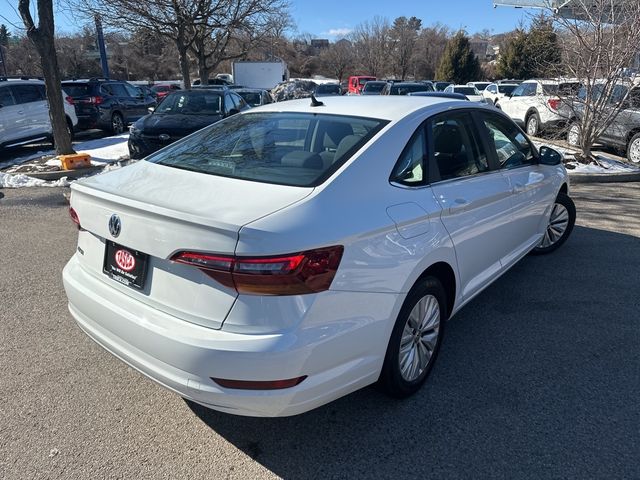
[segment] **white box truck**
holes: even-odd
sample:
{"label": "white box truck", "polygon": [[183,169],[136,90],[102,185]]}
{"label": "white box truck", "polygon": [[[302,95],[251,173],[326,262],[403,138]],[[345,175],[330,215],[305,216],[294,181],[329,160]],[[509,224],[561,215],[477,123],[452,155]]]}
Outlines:
{"label": "white box truck", "polygon": [[232,63],[232,73],[235,84],[250,88],[259,88],[269,90],[273,89],[276,85],[288,79],[289,73],[285,63],[280,61],[237,61]]}

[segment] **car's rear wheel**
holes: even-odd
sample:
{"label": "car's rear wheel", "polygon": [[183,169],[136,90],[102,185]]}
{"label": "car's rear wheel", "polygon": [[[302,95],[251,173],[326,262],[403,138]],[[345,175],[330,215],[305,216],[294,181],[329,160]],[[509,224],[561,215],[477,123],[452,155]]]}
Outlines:
{"label": "car's rear wheel", "polygon": [[436,359],[442,339],[445,321],[447,317],[446,308],[446,295],[441,283],[435,277],[427,277],[419,282],[409,293],[395,323],[387,349],[381,374],[378,383],[383,390],[390,395],[399,398],[407,397],[418,391],[426,379]]}
{"label": "car's rear wheel", "polygon": [[569,127],[567,134],[567,143],[572,146],[578,146],[581,140],[580,131],[580,125],[577,123],[572,123]]}
{"label": "car's rear wheel", "polygon": [[629,142],[627,149],[627,157],[629,161],[636,163],[640,163],[640,133],[638,133],[633,136]]}
{"label": "car's rear wheel", "polygon": [[540,129],[540,116],[536,113],[532,113],[527,117],[526,122],[526,131],[529,136],[538,136]]}
{"label": "car's rear wheel", "polygon": [[121,114],[116,112],[112,115],[111,122],[111,129],[112,133],[116,135],[120,134],[124,132],[124,120]]}
{"label": "car's rear wheel", "polygon": [[554,251],[564,243],[570,235],[574,227],[576,216],[575,204],[567,194],[560,192],[553,206],[545,232],[540,244],[532,250],[532,254],[545,254]]}

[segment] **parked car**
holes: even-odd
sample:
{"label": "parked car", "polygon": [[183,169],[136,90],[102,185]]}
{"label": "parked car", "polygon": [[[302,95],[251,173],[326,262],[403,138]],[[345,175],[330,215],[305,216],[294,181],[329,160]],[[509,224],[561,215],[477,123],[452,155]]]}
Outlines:
{"label": "parked car", "polygon": [[341,83],[340,81],[341,95],[344,95],[348,93],[349,83],[348,81],[342,81]]}
{"label": "parked car", "polygon": [[468,81],[467,86],[471,86],[476,88],[479,92],[481,92],[485,90],[485,88],[489,86],[491,82],[469,82]]}
{"label": "parked car", "polygon": [[165,98],[168,94],[173,92],[177,90],[181,90],[180,86],[176,84],[156,84],[151,87],[151,89],[156,95],[157,100],[159,101]]}
{"label": "parked car", "polygon": [[389,82],[383,81],[368,81],[363,87],[361,91],[361,95],[381,95],[382,91]]}
{"label": "parked car", "polygon": [[431,97],[446,98],[456,100],[470,101],[465,95],[459,93],[430,91],[429,91],[427,92],[412,92],[407,95],[410,96]]}
{"label": "parked car", "polygon": [[155,98],[145,95],[141,89],[123,81],[92,78],[87,80],[69,80],[61,82],[63,89],[70,95],[73,100],[78,120],[78,129],[84,129],[99,128],[115,134],[123,133],[127,125],[137,120],[148,113],[148,109],[157,105]]}
{"label": "parked car", "polygon": [[511,95],[514,90],[518,87],[518,84],[498,83],[491,83],[481,92],[484,97],[487,101],[487,103],[491,103],[495,105],[499,100],[507,96]]}
{"label": "parked car", "polygon": [[[624,152],[630,162],[640,163],[640,87],[636,85],[617,84],[614,88],[605,111],[606,115],[614,116],[612,123],[607,127],[602,135],[598,138],[598,142],[604,145]],[[572,118],[567,135],[567,142],[573,146],[578,146],[580,142],[580,118],[584,107],[577,104],[572,113],[578,114],[577,118]],[[584,102],[585,94],[584,86],[577,96]],[[620,110],[616,115],[615,109]],[[599,90],[603,90],[600,85]]]}
{"label": "parked car", "polygon": [[317,85],[314,91],[314,95],[317,97],[330,96],[337,96],[341,95],[340,90],[340,85],[337,83],[325,83]]}
{"label": "parked car", "polygon": [[570,118],[570,113],[566,109],[561,100],[559,94],[564,96],[577,94],[581,83],[571,80],[527,80],[514,89],[510,96],[502,97],[495,106],[502,110],[520,125],[524,125],[528,135],[535,136],[546,130],[561,128],[565,126]]}
{"label": "parked car", "polygon": [[358,95],[361,93],[362,89],[367,82],[377,80],[377,78],[373,76],[350,76],[348,79],[348,88],[347,95]]}
{"label": "parked car", "polygon": [[449,99],[325,97],[322,105],[305,99],[262,106],[220,121],[132,165],[71,184],[70,215],[78,227],[78,248],[64,269],[63,280],[72,316],[92,339],[123,361],[170,390],[206,407],[238,415],[283,416],[300,414],[375,382],[392,395],[403,398],[418,391],[435,362],[448,320],[526,254],[552,252],[567,240],[574,224],[576,210],[568,194],[568,179],[559,153],[545,146],[538,150],[514,122],[494,107]]}
{"label": "parked car", "polygon": [[[37,79],[9,79],[5,77],[0,77],[0,148],[43,141],[53,141],[53,136],[44,81]],[[72,100],[63,90],[63,103],[68,132],[73,135],[74,129],[78,122]]]}
{"label": "parked car", "polygon": [[153,112],[143,117],[131,125],[128,144],[131,159],[140,159],[192,133],[227,117],[249,108],[241,96],[234,92],[227,90],[204,89],[175,92],[167,96]]}
{"label": "parked car", "polygon": [[433,91],[433,87],[428,84],[420,82],[395,82],[393,83],[387,83],[382,90],[381,95],[406,95],[412,92],[429,91]]}
{"label": "parked car", "polygon": [[443,91],[450,85],[452,85],[452,82],[440,81],[434,81],[433,84],[435,90],[438,91]]}
{"label": "parked car", "polygon": [[274,102],[270,94],[267,90],[259,89],[244,88],[234,89],[234,92],[241,96],[247,104],[253,107],[264,105]]}
{"label": "parked car", "polygon": [[450,85],[443,91],[446,93],[457,93],[465,95],[469,101],[475,102],[479,102],[484,103],[485,99],[475,87],[466,85]]}

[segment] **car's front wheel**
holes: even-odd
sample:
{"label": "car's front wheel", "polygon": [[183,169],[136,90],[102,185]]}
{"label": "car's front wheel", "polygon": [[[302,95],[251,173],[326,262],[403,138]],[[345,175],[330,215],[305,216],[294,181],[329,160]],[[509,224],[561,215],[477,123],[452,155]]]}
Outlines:
{"label": "car's front wheel", "polygon": [[569,237],[573,229],[576,218],[576,210],[574,202],[567,194],[560,192],[555,200],[544,235],[541,241],[532,251],[533,254],[544,254],[553,252],[563,244]]}
{"label": "car's front wheel", "polygon": [[580,131],[580,125],[574,122],[570,126],[567,133],[567,143],[572,146],[578,146],[581,140]]}
{"label": "car's front wheel", "polygon": [[121,114],[116,112],[112,115],[111,122],[111,130],[113,134],[117,135],[123,133],[125,127],[124,120]]}
{"label": "car's front wheel", "polygon": [[640,133],[638,133],[633,136],[629,142],[627,149],[627,157],[629,161],[636,163],[640,163]]}
{"label": "car's front wheel", "polygon": [[445,321],[447,317],[446,308],[446,295],[441,283],[435,277],[426,277],[413,287],[406,299],[395,323],[387,349],[384,363],[378,383],[387,394],[399,398],[403,398],[409,396],[418,391],[426,379],[436,359],[442,339]]}

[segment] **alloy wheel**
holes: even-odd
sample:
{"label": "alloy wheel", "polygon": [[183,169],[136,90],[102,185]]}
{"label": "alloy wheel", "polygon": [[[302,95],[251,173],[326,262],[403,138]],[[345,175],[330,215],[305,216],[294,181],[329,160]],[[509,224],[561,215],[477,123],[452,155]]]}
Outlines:
{"label": "alloy wheel", "polygon": [[527,134],[531,136],[535,136],[537,134],[538,128],[538,122],[536,116],[532,116],[528,119],[527,124]]}
{"label": "alloy wheel", "polygon": [[437,345],[440,328],[441,313],[438,301],[435,296],[428,294],[421,298],[412,309],[405,324],[400,342],[399,357],[400,372],[404,380],[411,382],[417,380],[428,367]]}
{"label": "alloy wheel", "polygon": [[573,146],[577,146],[580,142],[580,129],[578,125],[575,124],[570,127],[567,137],[567,141],[569,145]]}
{"label": "alloy wheel", "polygon": [[566,207],[559,203],[555,203],[553,207],[545,234],[541,242],[540,247],[545,248],[549,247],[559,241],[569,226],[569,213]]}
{"label": "alloy wheel", "polygon": [[119,134],[123,133],[124,129],[124,125],[123,120],[121,116],[117,114],[114,114],[112,118],[112,127],[113,133],[118,134]]}
{"label": "alloy wheel", "polygon": [[631,161],[635,163],[639,163],[640,161],[640,138],[635,139],[637,140],[631,142],[629,146],[629,154],[628,156]]}

